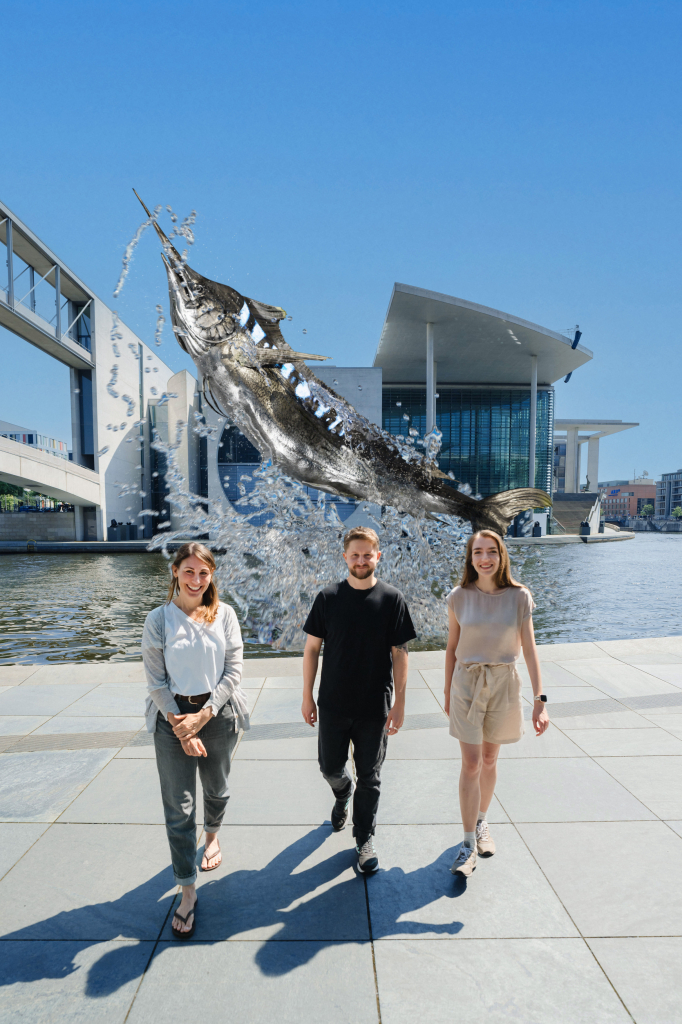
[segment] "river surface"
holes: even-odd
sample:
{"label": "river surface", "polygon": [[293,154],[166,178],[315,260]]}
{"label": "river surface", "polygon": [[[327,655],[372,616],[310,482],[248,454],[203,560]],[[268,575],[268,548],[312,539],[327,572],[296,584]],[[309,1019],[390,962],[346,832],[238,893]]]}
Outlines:
{"label": "river surface", "polygon": [[[164,601],[168,582],[168,567],[163,555],[138,553],[113,555],[79,554],[54,554],[0,555],[1,604],[0,609],[0,664],[50,663],[64,661],[139,660],[142,628],[146,613]],[[682,635],[682,535],[645,533],[625,542],[535,548],[515,573],[533,592],[538,606],[534,616],[536,636],[541,643]],[[247,657],[273,653],[263,645],[247,644]]]}

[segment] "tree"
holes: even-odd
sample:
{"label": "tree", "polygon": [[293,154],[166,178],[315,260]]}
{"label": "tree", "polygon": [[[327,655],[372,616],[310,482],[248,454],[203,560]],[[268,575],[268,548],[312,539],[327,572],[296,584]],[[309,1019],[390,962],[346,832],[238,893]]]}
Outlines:
{"label": "tree", "polygon": [[652,515],[654,512],[654,506],[651,504],[647,504],[642,507],[641,511],[641,515],[646,516]]}
{"label": "tree", "polygon": [[672,516],[677,519],[682,519],[682,507],[678,506],[672,511]]}

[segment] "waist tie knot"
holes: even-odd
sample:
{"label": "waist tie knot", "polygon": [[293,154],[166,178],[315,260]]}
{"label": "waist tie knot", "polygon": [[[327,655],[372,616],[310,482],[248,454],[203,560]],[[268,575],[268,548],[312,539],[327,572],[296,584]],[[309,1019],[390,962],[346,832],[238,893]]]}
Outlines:
{"label": "waist tie knot", "polygon": [[467,714],[467,720],[472,724],[477,724],[477,705],[479,699],[486,685],[492,690],[495,677],[492,669],[504,668],[508,670],[509,682],[513,681],[515,664],[511,663],[473,663],[463,666],[472,678],[474,687],[470,707]]}

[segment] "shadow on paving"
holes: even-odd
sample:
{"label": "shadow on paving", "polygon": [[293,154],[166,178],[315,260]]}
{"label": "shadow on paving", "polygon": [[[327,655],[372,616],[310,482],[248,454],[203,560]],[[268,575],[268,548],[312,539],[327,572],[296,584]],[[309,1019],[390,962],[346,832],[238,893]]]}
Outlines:
{"label": "shadow on paving", "polygon": [[[193,940],[211,944],[239,936],[262,940],[254,959],[264,975],[281,976],[309,961],[325,945],[368,942],[370,938],[364,877],[355,874],[355,850],[345,849],[300,871],[299,866],[320,849],[330,834],[329,824],[317,827],[279,853],[263,869],[239,870],[200,886],[196,933]],[[116,900],[65,911],[3,936],[2,943],[45,942],[43,957],[1,957],[0,985],[64,978],[80,969],[74,961],[77,951],[113,939],[148,939],[149,957],[131,956],[130,941],[106,952],[88,971],[85,993],[88,998],[106,997],[143,973],[158,937],[171,938],[169,909],[176,896],[159,902],[159,895],[172,887],[172,874],[169,867]],[[395,877],[395,890],[392,908],[396,933],[439,932],[453,936],[462,930],[461,921],[438,925],[398,920],[434,900],[434,887],[444,896],[459,897],[467,887],[447,871],[455,851],[448,849],[429,865],[408,873],[395,867],[383,873],[383,882]],[[138,921],[147,908],[161,910],[163,923],[157,934],[124,924]],[[382,922],[382,938],[391,934],[391,923]],[[334,880],[351,869],[354,874],[334,885]],[[281,942],[299,940],[287,945],[285,958]]]}

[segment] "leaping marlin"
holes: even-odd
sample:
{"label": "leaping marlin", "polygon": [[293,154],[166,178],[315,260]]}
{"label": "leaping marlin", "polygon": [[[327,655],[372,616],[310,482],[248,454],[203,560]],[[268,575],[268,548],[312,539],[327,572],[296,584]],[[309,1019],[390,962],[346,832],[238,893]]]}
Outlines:
{"label": "leaping marlin", "polygon": [[428,454],[419,454],[362,416],[330,387],[319,380],[304,361],[329,358],[291,350],[278,325],[286,316],[284,309],[247,298],[231,287],[206,278],[188,267],[135,191],[162,242],[169,287],[172,328],[181,347],[192,357],[202,378],[204,393],[215,411],[228,417],[260,452],[287,475],[313,488],[350,498],[391,506],[418,518],[427,513],[453,515],[469,521],[474,529],[489,528],[504,536],[513,517],[526,509],[552,505],[547,492],[530,487],[502,492],[477,500],[455,489]]}

